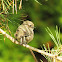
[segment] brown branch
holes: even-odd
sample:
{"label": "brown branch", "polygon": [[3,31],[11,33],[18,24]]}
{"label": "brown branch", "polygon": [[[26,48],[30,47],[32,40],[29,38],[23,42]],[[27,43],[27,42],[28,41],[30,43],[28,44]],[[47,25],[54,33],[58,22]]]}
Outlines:
{"label": "brown branch", "polygon": [[37,57],[36,59],[35,55],[31,49],[29,49],[35,61],[36,62],[38,62]]}
{"label": "brown branch", "polygon": [[[23,46],[30,49],[39,53],[45,55],[49,57],[53,58],[57,57],[55,58],[59,60],[62,61],[62,58],[58,56],[58,57],[55,55],[48,53],[43,50],[38,49],[30,46],[28,45],[23,44],[22,46]],[[0,28],[0,32],[4,35],[14,43],[19,44],[19,45],[21,44],[12,37],[5,32]]]}

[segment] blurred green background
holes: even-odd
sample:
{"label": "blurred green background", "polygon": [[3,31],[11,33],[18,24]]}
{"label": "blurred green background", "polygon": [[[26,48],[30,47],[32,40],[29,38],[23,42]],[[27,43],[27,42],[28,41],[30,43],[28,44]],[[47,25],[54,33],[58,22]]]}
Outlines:
{"label": "blurred green background", "polygon": [[[8,23],[9,28],[13,37],[14,37],[14,34],[18,26],[22,23],[22,19],[25,20],[29,20],[33,22],[35,26],[34,33],[34,40],[33,38],[32,42],[29,43],[29,45],[37,48],[41,49],[41,47],[44,43],[45,44],[47,48],[47,43],[49,43],[50,47],[50,48],[54,47],[54,43],[53,42],[49,36],[45,29],[47,27],[49,27],[55,36],[55,29],[56,25],[61,28],[60,30],[61,32],[60,37],[62,42],[62,0],[57,1],[59,0],[47,0],[49,1],[45,0],[37,0],[43,5],[40,5],[36,2],[33,0],[23,0],[22,9],[20,10],[18,10],[18,14],[10,14],[10,16],[8,13],[7,17],[10,21]],[[13,43],[8,39],[5,37],[5,43],[4,40],[4,36],[2,35],[0,35],[0,62],[34,62],[34,60],[29,50],[29,49],[22,47],[24,46],[17,45]],[[44,60],[44,62],[45,62],[45,60],[43,56],[42,55],[35,52],[34,52],[36,56],[39,61],[40,62],[40,59]],[[19,1],[18,4],[19,6]],[[23,17],[26,16],[28,17]],[[10,12],[11,13],[11,9]]]}

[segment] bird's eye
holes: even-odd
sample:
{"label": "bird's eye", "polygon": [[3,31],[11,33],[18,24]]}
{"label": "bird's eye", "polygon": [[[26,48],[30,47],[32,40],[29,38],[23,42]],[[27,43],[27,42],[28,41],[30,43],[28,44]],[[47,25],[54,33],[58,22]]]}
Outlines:
{"label": "bird's eye", "polygon": [[30,25],[29,25],[30,27],[32,26]]}
{"label": "bird's eye", "polygon": [[19,34],[14,35],[17,37],[18,35]]}
{"label": "bird's eye", "polygon": [[19,31],[18,29],[17,32]]}

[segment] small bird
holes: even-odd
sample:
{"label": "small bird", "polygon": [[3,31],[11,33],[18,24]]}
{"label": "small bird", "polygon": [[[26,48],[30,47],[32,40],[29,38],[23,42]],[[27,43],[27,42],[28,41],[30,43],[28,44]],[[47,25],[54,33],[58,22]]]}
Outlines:
{"label": "small bird", "polygon": [[[31,41],[33,40],[34,34],[34,30],[33,32],[34,28],[34,24],[32,22],[27,20],[28,21],[24,21],[17,29],[15,35],[14,33],[15,38],[19,41],[20,44],[25,44],[25,45]],[[35,60],[35,62],[38,62],[35,56],[35,55],[31,49],[29,49]]]}
{"label": "small bird", "polygon": [[34,28],[34,24],[30,21],[26,20],[28,21],[24,21],[17,29],[15,34],[14,35],[16,39],[21,43],[19,44],[27,44],[28,43],[33,39],[34,35],[34,30],[33,32]]}

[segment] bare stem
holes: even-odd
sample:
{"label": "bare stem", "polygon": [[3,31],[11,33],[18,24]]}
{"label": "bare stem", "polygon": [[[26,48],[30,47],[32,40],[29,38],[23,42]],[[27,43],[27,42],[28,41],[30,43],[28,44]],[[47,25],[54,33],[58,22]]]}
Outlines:
{"label": "bare stem", "polygon": [[16,15],[17,13],[17,0],[15,0],[15,5]]}
{"label": "bare stem", "polygon": [[[41,54],[43,54],[49,57],[53,58],[57,57],[55,58],[61,61],[62,61],[62,58],[58,56],[48,53],[43,50],[38,49],[30,46],[26,44],[25,46],[25,44],[21,45],[32,50],[37,52]],[[14,43],[19,44],[19,45],[21,44],[12,37],[5,32],[0,28],[0,32],[4,35]]]}
{"label": "bare stem", "polygon": [[4,9],[4,1],[2,0],[2,1],[3,11]]}
{"label": "bare stem", "polygon": [[14,13],[14,0],[13,1],[13,15]]}
{"label": "bare stem", "polygon": [[20,0],[19,10],[22,9],[22,0]]}
{"label": "bare stem", "polygon": [[35,55],[31,49],[29,49],[35,61],[36,62],[38,62],[37,57],[36,59]]}

